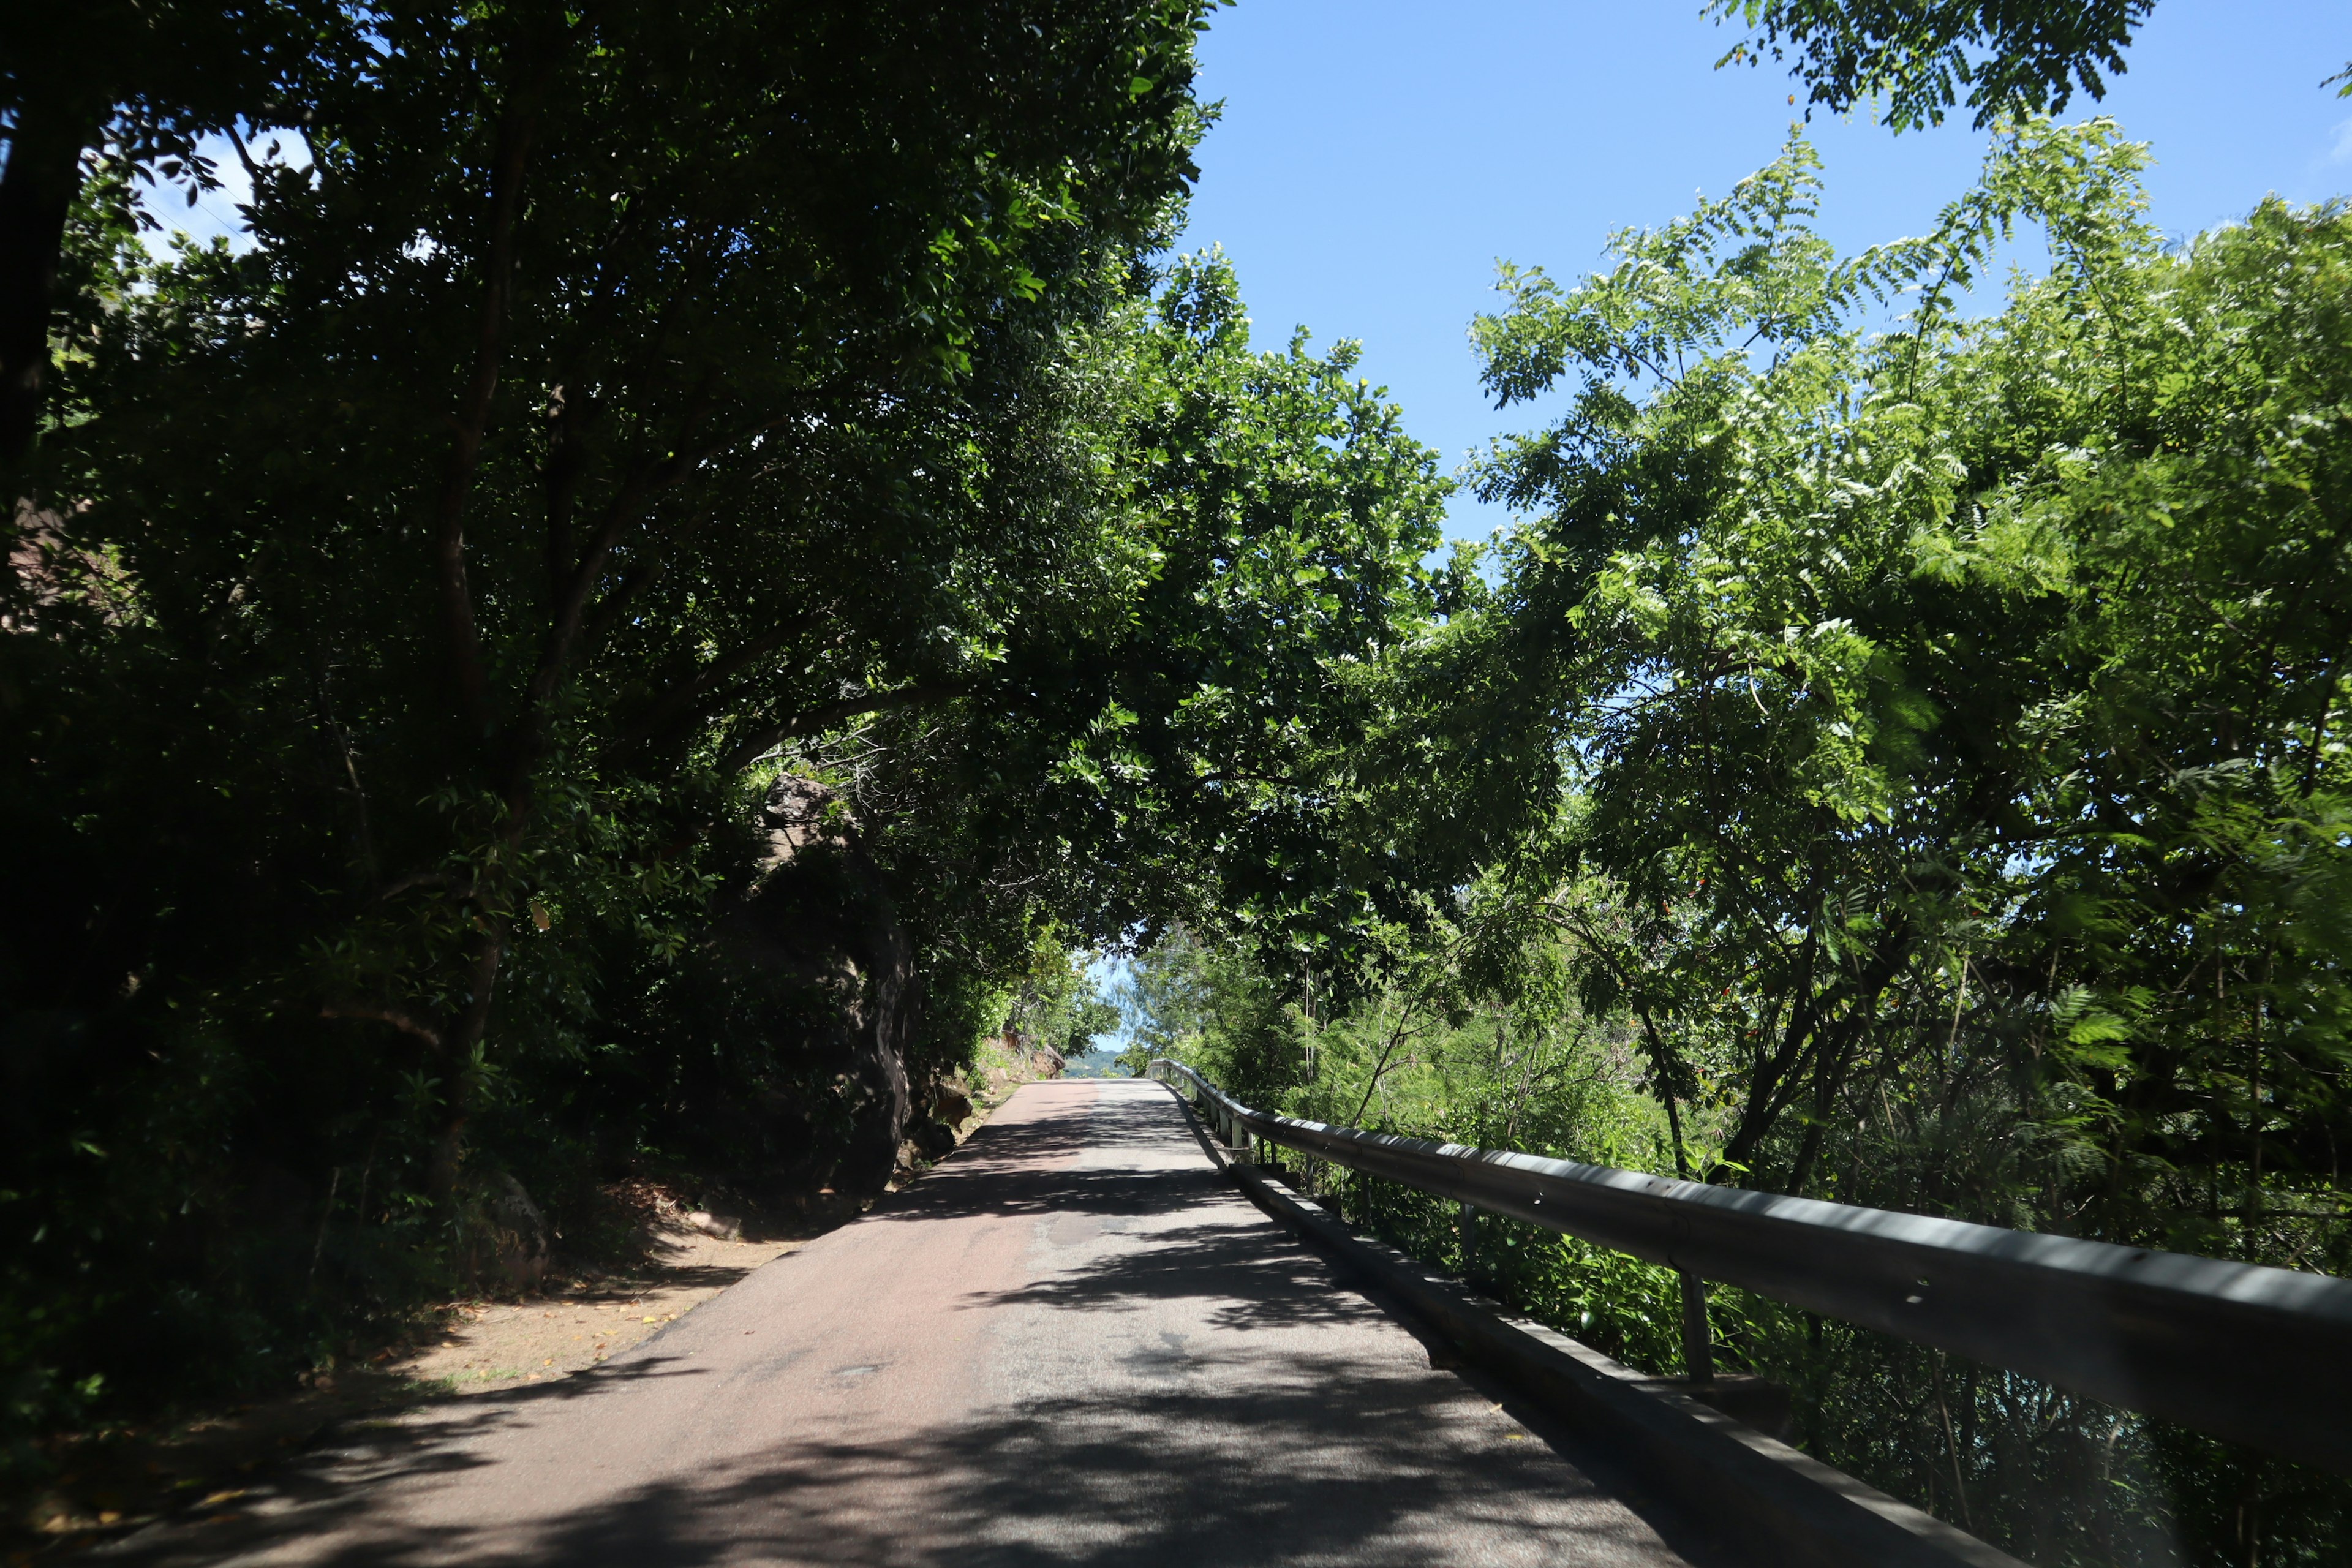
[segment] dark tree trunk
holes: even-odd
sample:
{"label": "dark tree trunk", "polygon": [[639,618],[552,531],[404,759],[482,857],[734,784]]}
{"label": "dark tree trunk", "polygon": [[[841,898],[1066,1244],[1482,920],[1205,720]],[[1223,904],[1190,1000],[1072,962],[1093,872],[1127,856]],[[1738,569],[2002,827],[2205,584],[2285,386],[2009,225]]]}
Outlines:
{"label": "dark tree trunk", "polygon": [[67,216],[79,185],[79,159],[90,130],[79,118],[37,103],[23,105],[11,134],[5,171],[0,171],[0,462],[14,461],[26,453],[37,432],[49,364],[48,327],[60,246]]}

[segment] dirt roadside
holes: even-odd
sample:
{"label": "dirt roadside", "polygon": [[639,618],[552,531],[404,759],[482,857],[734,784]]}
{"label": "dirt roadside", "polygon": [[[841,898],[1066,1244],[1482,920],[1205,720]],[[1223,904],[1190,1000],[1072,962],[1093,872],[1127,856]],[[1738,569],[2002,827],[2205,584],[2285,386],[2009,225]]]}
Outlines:
{"label": "dirt roadside", "polygon": [[793,1251],[850,1214],[790,1238],[748,1240],[707,1235],[687,1224],[681,1205],[665,1198],[650,1222],[646,1263],[625,1272],[575,1281],[559,1289],[510,1301],[482,1300],[452,1303],[441,1338],[389,1361],[382,1370],[422,1394],[456,1394],[569,1376],[626,1350],[762,1265]]}
{"label": "dirt roadside", "polygon": [[611,1271],[584,1271],[520,1299],[473,1298],[449,1302],[422,1326],[428,1331],[379,1352],[369,1364],[311,1374],[297,1393],[215,1411],[173,1425],[61,1439],[56,1450],[59,1474],[34,1498],[17,1500],[0,1538],[0,1560],[13,1565],[51,1560],[171,1517],[205,1519],[237,1510],[266,1490],[268,1473],[341,1426],[361,1419],[393,1419],[420,1405],[574,1375],[627,1349],[754,1270],[856,1215],[864,1205],[843,1205],[783,1235],[745,1239],[707,1234],[689,1222],[685,1205],[650,1183],[631,1183],[625,1199],[642,1216],[643,1257]]}
{"label": "dirt roadside", "polygon": [[[416,1394],[458,1394],[572,1375],[626,1350],[755,1269],[856,1216],[866,1205],[842,1205],[813,1214],[804,1224],[750,1240],[709,1234],[674,1194],[646,1188],[636,1198],[647,1243],[646,1266],[511,1302],[483,1300],[451,1304],[442,1339],[388,1363],[383,1369]],[[950,1086],[966,1096],[970,1112],[950,1125],[961,1147],[1021,1085],[1060,1075],[1062,1058],[1008,1052],[984,1052],[982,1064]],[[886,1190],[897,1192],[929,1167],[909,1145],[902,1148],[900,1170]]]}

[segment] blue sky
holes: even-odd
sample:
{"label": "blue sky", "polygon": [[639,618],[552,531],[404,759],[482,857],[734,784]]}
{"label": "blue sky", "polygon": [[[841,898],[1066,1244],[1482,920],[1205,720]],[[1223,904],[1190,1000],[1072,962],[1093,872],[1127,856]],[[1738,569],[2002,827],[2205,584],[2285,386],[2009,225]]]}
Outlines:
{"label": "blue sky", "polygon": [[[1482,396],[1465,331],[1473,314],[1490,306],[1497,257],[1571,278],[1599,266],[1610,230],[1668,220],[1771,158],[1799,111],[1786,101],[1796,84],[1776,68],[1712,69],[1739,34],[1702,19],[1697,0],[1604,5],[1586,0],[1496,0],[1444,7],[1372,0],[1244,0],[1218,14],[1202,47],[1202,96],[1225,104],[1198,158],[1202,171],[1182,248],[1221,243],[1235,263],[1260,347],[1280,347],[1294,325],[1364,342],[1363,374],[1388,385],[1417,437],[1440,449],[1449,470],[1492,435],[1534,423],[1522,409],[1498,415]],[[2268,193],[2307,203],[2352,191],[2352,102],[2315,85],[2352,58],[2352,5],[2344,0],[2160,0],[2102,105],[2078,98],[2065,118],[2105,112],[2153,149],[2153,220],[2179,236],[2239,217]],[[1859,117],[1811,125],[1826,164],[1823,232],[1846,249],[1922,230],[1975,175],[1985,141],[1962,121],[1899,138]],[[1451,531],[1480,537],[1505,518],[1464,494],[1454,500]]]}

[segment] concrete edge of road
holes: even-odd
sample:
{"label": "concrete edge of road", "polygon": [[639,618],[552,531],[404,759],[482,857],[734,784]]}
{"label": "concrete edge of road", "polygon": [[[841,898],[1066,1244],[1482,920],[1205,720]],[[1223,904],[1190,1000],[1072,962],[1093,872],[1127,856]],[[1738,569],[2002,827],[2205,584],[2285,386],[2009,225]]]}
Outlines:
{"label": "concrete edge of road", "polygon": [[1342,1268],[1389,1297],[1477,1365],[1521,1391],[1579,1431],[1608,1443],[1646,1483],[1701,1517],[1737,1518],[1743,1542],[1770,1543],[1783,1562],[1840,1568],[2025,1568],[2019,1559],[1538,1323],[1513,1316],[1385,1244],[1357,1235],[1322,1207],[1255,1166],[1233,1160],[1171,1086],[1166,1085],[1213,1161],[1264,1210]]}

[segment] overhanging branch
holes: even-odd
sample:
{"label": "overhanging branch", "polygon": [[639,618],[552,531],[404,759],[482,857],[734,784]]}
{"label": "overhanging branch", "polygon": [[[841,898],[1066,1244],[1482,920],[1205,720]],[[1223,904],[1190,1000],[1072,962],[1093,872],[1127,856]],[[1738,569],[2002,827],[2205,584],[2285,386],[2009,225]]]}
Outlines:
{"label": "overhanging branch", "polygon": [[748,766],[772,749],[796,736],[818,731],[851,718],[950,700],[967,689],[959,683],[918,683],[885,692],[867,691],[834,702],[807,709],[737,743],[720,757],[719,771],[729,773]]}
{"label": "overhanging branch", "polygon": [[820,617],[814,612],[786,621],[704,666],[694,674],[657,698],[604,748],[604,756],[612,758],[658,735],[694,716],[701,701],[756,661],[775,651],[813,627]]}

